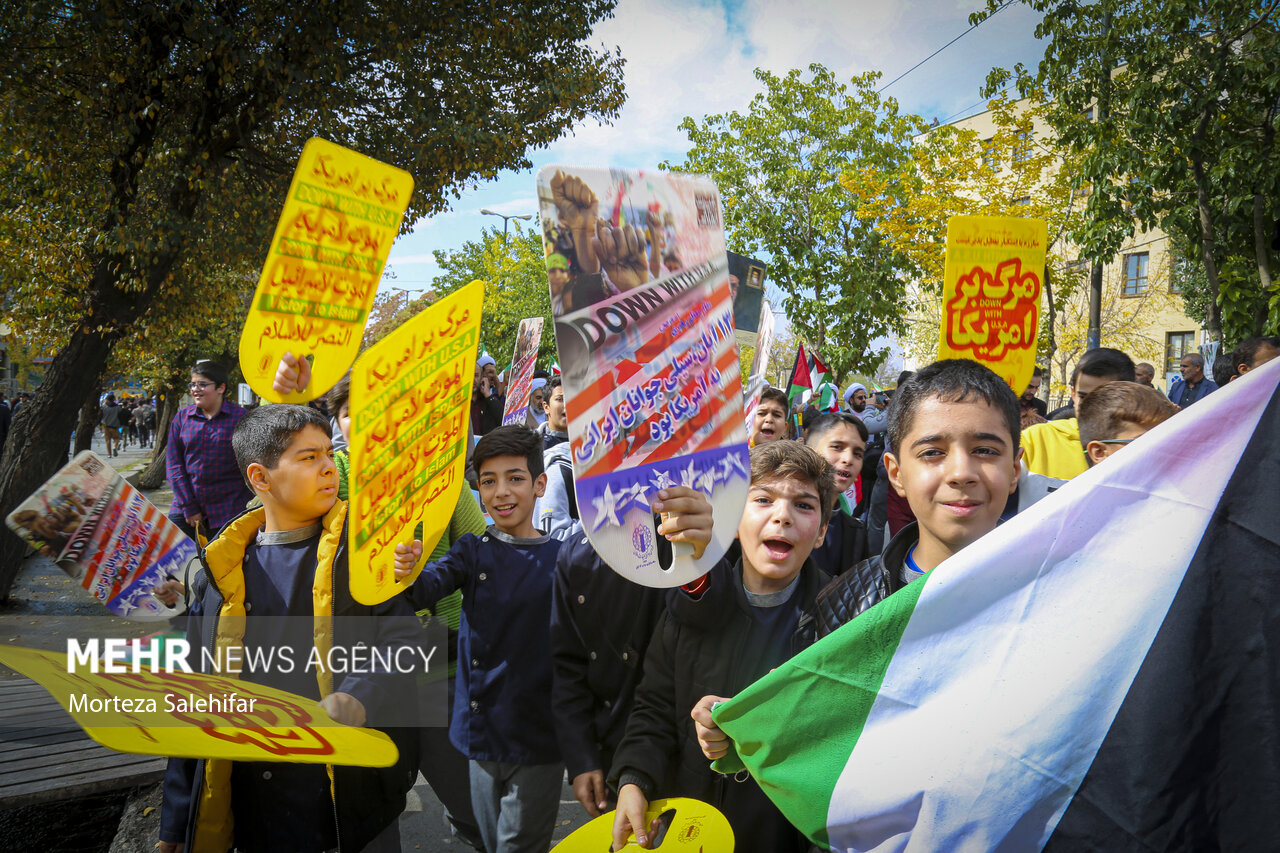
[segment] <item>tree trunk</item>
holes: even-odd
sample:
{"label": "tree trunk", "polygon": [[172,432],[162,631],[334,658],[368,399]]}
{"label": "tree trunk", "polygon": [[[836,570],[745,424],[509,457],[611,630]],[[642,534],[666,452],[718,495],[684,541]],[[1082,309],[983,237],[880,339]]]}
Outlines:
{"label": "tree trunk", "polygon": [[[6,516],[16,506],[37,490],[65,461],[68,433],[87,397],[100,384],[112,345],[117,337],[116,333],[93,331],[86,320],[76,328],[67,344],[55,357],[31,401],[23,407],[14,421],[0,461],[0,517]],[[17,536],[0,535],[0,602],[7,601],[26,551],[26,544]]]}
{"label": "tree trunk", "polygon": [[1211,340],[1221,341],[1221,310],[1219,304],[1220,285],[1216,259],[1216,235],[1210,205],[1210,201],[1203,159],[1197,156],[1192,159],[1193,174],[1195,179],[1202,254],[1209,294],[1209,315],[1206,319],[1206,329]]}
{"label": "tree trunk", "polygon": [[163,485],[166,479],[166,458],[167,436],[172,421],[178,410],[182,392],[178,387],[169,387],[164,389],[164,402],[162,410],[158,414],[156,433],[153,443],[152,460],[148,466],[137,478],[138,487],[145,489],[155,489]]}
{"label": "tree trunk", "polygon": [[101,408],[99,402],[102,392],[102,386],[99,382],[94,387],[90,394],[81,407],[78,421],[74,436],[74,453],[78,454],[86,450],[91,449],[93,436],[101,420]]}
{"label": "tree trunk", "polygon": [[[1271,224],[1268,220],[1265,199],[1261,193],[1255,193],[1253,203],[1253,224],[1255,251],[1260,281],[1260,293],[1271,294],[1273,283],[1270,267],[1270,239],[1268,231]],[[1253,335],[1264,335],[1268,314],[1268,300],[1263,299],[1255,313]]]}

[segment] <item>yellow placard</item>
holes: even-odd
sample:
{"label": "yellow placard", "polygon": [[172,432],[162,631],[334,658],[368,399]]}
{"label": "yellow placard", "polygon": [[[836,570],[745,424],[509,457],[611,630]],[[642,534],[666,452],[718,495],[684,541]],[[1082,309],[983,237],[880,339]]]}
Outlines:
{"label": "yellow placard", "polygon": [[1022,394],[1035,368],[1040,303],[1047,246],[1047,226],[1043,219],[1008,217],[958,216],[948,219],[942,320],[938,358],[969,358],[985,365],[1002,377],[1017,394]]}
{"label": "yellow placard", "polygon": [[[240,341],[239,357],[242,374],[255,392],[273,402],[303,403],[324,393],[340,379],[356,357],[372,302],[388,255],[413,192],[413,179],[408,173],[325,140],[314,137],[307,142],[300,157]],[[305,392],[280,395],[271,388],[280,359],[286,351],[298,358],[312,356],[311,379]]]}
{"label": "yellow placard", "polygon": [[471,398],[485,283],[476,280],[430,306],[363,354],[352,369],[349,410],[351,414],[348,543],[351,591],[357,602],[372,605],[389,599],[413,582],[425,564],[425,557],[410,576],[397,583],[393,574],[395,544],[411,542],[420,523],[424,554],[429,553],[447,527],[464,480]]}
{"label": "yellow placard", "polygon": [[74,672],[68,672],[68,655],[0,644],[0,662],[30,678],[46,689],[96,743],[120,752],[162,756],[383,767],[394,765],[399,752],[388,736],[373,729],[349,727],[333,722],[314,700],[269,687],[214,674],[156,671],[112,673],[88,671],[89,664],[77,661]]}
{"label": "yellow placard", "polygon": [[[712,806],[699,800],[684,798],[659,799],[649,804],[646,816],[647,824],[669,811],[674,811],[660,846],[656,848],[664,853],[733,853],[735,840],[732,829],[724,816]],[[610,850],[615,813],[610,812],[594,819],[571,834],[553,849],[555,853],[599,853]],[[622,850],[641,850],[632,837]]]}

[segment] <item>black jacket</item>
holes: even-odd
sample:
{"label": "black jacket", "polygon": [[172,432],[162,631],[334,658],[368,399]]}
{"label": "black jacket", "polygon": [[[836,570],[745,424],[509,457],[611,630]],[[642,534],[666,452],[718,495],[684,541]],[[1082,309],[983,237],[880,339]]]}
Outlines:
{"label": "black jacket", "polygon": [[[869,557],[868,534],[865,524],[842,511],[838,505],[833,511],[832,517],[829,522],[827,535],[822,546],[814,550],[811,558],[817,567],[830,578],[838,576]],[[830,543],[833,535],[832,528],[838,524],[841,533],[839,554],[831,553]]]}
{"label": "black jacket", "polygon": [[612,757],[624,733],[641,673],[641,663],[664,607],[668,591],[630,582],[606,566],[578,527],[571,531],[557,557],[551,615],[551,649],[553,665],[552,705],[558,741],[570,778],[592,770],[609,771]]}
{"label": "black jacket", "polygon": [[816,595],[814,613],[818,638],[826,636],[881,600],[902,588],[901,572],[907,553],[919,540],[918,522],[912,522],[899,531],[886,548],[884,554],[871,557],[833,580]]}
{"label": "black jacket", "polygon": [[[650,642],[626,734],[615,755],[609,783],[616,791],[621,780],[637,783],[650,799],[662,796],[692,797],[709,803],[725,814],[733,828],[739,853],[789,853],[808,850],[808,844],[749,777],[740,780],[715,773],[699,747],[690,711],[704,695],[733,696],[768,671],[768,663],[753,668],[741,655],[754,623],[742,584],[741,562],[731,566],[724,562],[712,570],[709,589],[697,600],[683,593],[675,593]],[[809,561],[802,569],[796,594],[783,606],[794,611],[797,626],[792,635],[790,655],[813,643],[812,605],[824,575]]]}

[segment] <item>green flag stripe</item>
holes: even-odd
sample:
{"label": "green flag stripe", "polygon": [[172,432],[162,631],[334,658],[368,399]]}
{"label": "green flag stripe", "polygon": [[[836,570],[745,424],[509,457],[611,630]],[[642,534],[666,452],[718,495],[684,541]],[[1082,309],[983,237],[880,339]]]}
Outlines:
{"label": "green flag stripe", "polygon": [[[900,590],[715,709],[714,720],[731,738],[741,764],[734,760],[733,752],[713,765],[719,772],[731,772],[745,765],[755,778],[768,780],[765,791],[791,823],[824,849],[829,846],[827,819],[832,794],[865,724],[889,666],[924,587],[928,576]],[[833,706],[843,709],[837,717],[832,715]],[[750,710],[738,711],[744,703]]]}

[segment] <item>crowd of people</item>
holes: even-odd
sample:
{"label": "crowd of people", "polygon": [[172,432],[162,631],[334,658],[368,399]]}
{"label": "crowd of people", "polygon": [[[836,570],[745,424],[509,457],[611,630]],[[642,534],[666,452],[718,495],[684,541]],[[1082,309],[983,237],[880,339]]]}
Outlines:
{"label": "crowd of people", "polygon": [[158,419],[157,400],[150,398],[129,396],[118,399],[114,393],[107,393],[101,402],[99,422],[103,435],[108,457],[116,457],[125,449],[131,446],[143,449],[152,447]]}
{"label": "crowd of people", "polygon": [[[578,521],[563,385],[557,376],[543,376],[524,425],[501,425],[503,385],[491,357],[478,360],[470,423],[476,438],[468,464],[478,496],[462,488],[443,539],[427,555],[421,542],[397,545],[394,571],[402,578],[422,569],[404,593],[372,608],[350,597],[344,537],[350,458],[334,444],[349,438],[349,388],[345,378],[326,397],[327,416],[311,406],[269,405],[246,411],[225,399],[226,370],[205,361],[192,372],[192,404],[176,417],[168,449],[176,521],[210,539],[203,573],[192,582],[187,632],[193,646],[282,642],[277,616],[309,616],[297,643],[318,637],[378,647],[425,643],[422,624],[438,618],[449,626],[449,726],[404,728],[408,707],[395,672],[332,673],[325,679],[243,674],[317,699],[339,722],[383,728],[395,738],[401,758],[393,768],[340,768],[331,779],[323,766],[170,760],[162,812],[161,849],[320,850],[399,850],[397,818],[420,769],[439,796],[460,841],[488,853],[547,850],[556,822],[560,784],[566,773],[578,802],[593,817],[615,807],[614,841],[652,846],[663,830],[644,819],[649,802],[667,796],[707,801],[729,818],[740,852],[783,853],[813,849],[749,777],[718,775],[709,764],[729,747],[710,710],[799,651],[922,576],[1008,519],[1214,390],[1193,357],[1184,360],[1184,390],[1171,402],[1125,352],[1101,347],[1085,354],[1070,379],[1070,410],[1049,413],[1035,403],[1040,374],[1021,397],[986,367],[966,360],[941,361],[902,376],[891,392],[850,385],[835,412],[793,406],[781,390],[766,388],[750,420],[750,488],[733,547],[705,577],[673,590],[636,586],[602,562]],[[704,545],[712,540],[712,503],[702,491],[674,486],[661,490],[652,508],[661,540]],[[1232,364],[1227,383],[1280,354],[1277,339],[1257,339],[1218,359]],[[310,377],[297,361],[280,364],[278,390],[304,389]]]}

